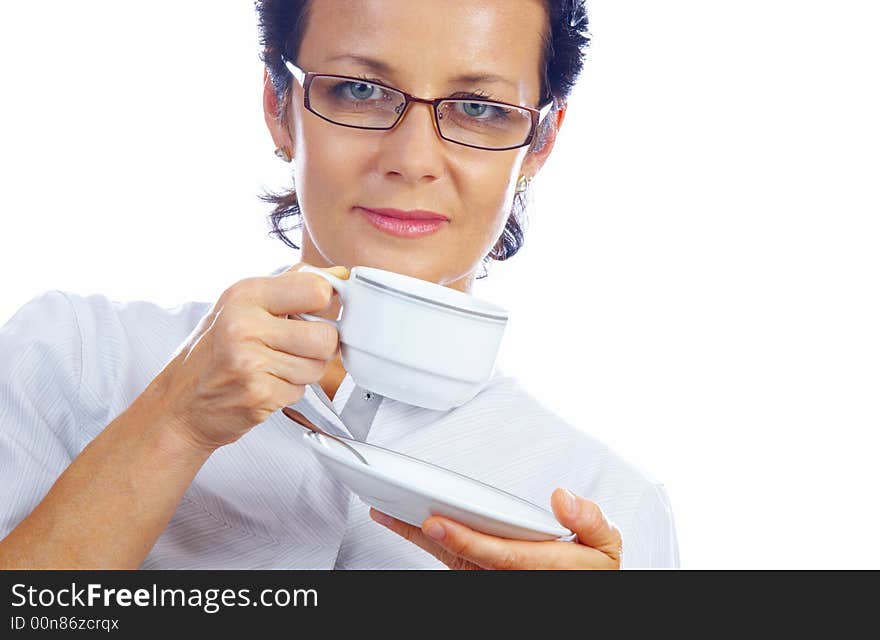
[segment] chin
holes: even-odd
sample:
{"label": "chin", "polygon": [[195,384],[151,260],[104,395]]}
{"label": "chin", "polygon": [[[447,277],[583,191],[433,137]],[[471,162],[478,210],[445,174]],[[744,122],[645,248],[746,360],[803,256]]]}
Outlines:
{"label": "chin", "polygon": [[362,247],[353,254],[352,266],[365,266],[389,271],[434,282],[440,282],[443,265],[439,264],[423,254],[419,254],[415,251],[405,251]]}

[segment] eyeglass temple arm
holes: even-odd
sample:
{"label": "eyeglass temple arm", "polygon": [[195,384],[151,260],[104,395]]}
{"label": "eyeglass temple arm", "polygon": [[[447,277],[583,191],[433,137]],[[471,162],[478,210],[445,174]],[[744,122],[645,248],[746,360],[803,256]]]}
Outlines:
{"label": "eyeglass temple arm", "polygon": [[549,102],[543,106],[539,108],[539,112],[538,123],[541,123],[545,118],[553,107],[554,103],[554,99],[551,97]]}
{"label": "eyeglass temple arm", "polygon": [[284,62],[285,66],[296,79],[302,86],[304,84],[305,72],[300,68],[285,58]]}

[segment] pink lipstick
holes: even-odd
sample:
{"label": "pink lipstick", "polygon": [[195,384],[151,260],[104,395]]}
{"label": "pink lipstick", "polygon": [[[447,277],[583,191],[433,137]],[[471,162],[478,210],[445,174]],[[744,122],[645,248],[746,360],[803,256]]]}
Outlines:
{"label": "pink lipstick", "polygon": [[428,235],[437,231],[450,220],[447,217],[435,212],[423,210],[414,210],[406,211],[386,208],[378,209],[370,209],[362,207],[356,207],[374,227],[389,234],[401,237],[419,237]]}

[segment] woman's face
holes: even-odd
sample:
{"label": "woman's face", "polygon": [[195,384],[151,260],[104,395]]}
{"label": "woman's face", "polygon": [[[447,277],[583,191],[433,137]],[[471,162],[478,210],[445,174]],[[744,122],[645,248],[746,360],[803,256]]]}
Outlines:
{"label": "woman's face", "polygon": [[[504,151],[486,151],[442,140],[434,126],[431,105],[412,103],[395,129],[384,131],[359,130],[329,123],[304,108],[302,86],[294,80],[286,127],[275,119],[275,99],[269,82],[265,97],[266,117],[276,145],[288,147],[293,157],[297,195],[304,217],[302,261],[320,266],[363,265],[387,269],[468,291],[482,259],[497,242],[511,209],[517,177],[534,175],[552,148],[552,136],[539,153],[529,153],[527,147]],[[543,0],[358,0],[313,0],[296,64],[307,71],[365,77],[424,98],[445,97],[460,91],[480,93],[505,102],[536,108],[541,87],[542,33],[548,26]],[[417,237],[396,236],[374,226],[361,207],[435,211],[449,218],[433,233]],[[389,69],[383,73],[350,58],[333,59],[348,54],[382,61]],[[453,81],[459,75],[500,75],[499,81]]]}

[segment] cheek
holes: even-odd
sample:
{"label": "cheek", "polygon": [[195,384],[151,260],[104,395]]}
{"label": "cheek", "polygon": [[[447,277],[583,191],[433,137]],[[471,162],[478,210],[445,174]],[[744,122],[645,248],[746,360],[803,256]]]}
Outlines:
{"label": "cheek", "polygon": [[477,167],[472,167],[468,174],[467,189],[463,204],[465,216],[473,226],[484,231],[486,235],[495,235],[503,229],[512,207],[513,199],[513,188],[511,184],[511,163],[484,163]]}
{"label": "cheek", "polygon": [[339,209],[352,206],[356,197],[358,185],[363,182],[363,166],[359,159],[365,157],[352,148],[351,142],[323,131],[307,132],[302,155],[297,159],[296,186],[300,201],[307,213],[321,212],[324,219]]}

